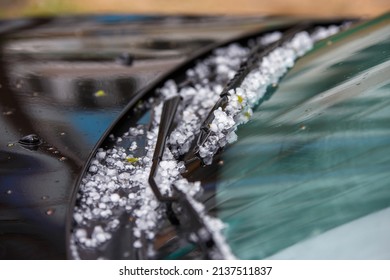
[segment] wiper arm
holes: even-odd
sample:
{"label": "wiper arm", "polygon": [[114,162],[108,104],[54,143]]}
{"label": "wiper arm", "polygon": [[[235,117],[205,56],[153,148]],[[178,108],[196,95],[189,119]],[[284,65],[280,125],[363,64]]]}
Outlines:
{"label": "wiper arm", "polygon": [[[180,96],[176,96],[165,101],[163,106],[156,145],[153,157],[151,169],[148,180],[153,192],[158,200],[166,204],[168,218],[172,224],[179,226],[181,231],[189,241],[196,244],[207,258],[223,258],[222,250],[214,240],[212,230],[202,217],[200,211],[196,208],[195,203],[192,201],[193,197],[189,198],[187,194],[175,186],[172,186],[172,195],[168,195],[162,194],[158,185],[155,180],[160,162],[161,162],[165,149],[167,139],[173,127],[174,119],[176,113],[181,100]],[[181,209],[175,212],[172,208],[172,202],[177,202]]]}
{"label": "wiper arm", "polygon": [[166,142],[168,136],[173,127],[174,119],[176,112],[181,100],[180,96],[174,96],[164,102],[159,126],[158,136],[154,153],[152,161],[151,171],[150,172],[148,181],[155,195],[160,202],[167,202],[176,201],[179,199],[175,196],[171,196],[162,194],[155,180],[159,164],[161,161],[165,150]]}

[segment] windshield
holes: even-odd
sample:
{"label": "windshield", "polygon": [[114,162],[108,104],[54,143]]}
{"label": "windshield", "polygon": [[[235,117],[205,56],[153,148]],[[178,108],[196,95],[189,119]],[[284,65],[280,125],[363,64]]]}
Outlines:
{"label": "windshield", "polygon": [[238,140],[223,152],[216,193],[215,204],[212,208],[228,226],[226,232],[227,240],[236,256],[243,259],[284,258],[374,259],[389,258],[390,214],[390,157],[390,103],[389,99],[390,85],[390,27],[377,25],[367,26],[361,33],[370,33],[367,37],[359,39],[353,33],[336,35],[331,41],[326,42],[301,60],[284,78],[269,100],[257,107],[250,122],[237,130]]}

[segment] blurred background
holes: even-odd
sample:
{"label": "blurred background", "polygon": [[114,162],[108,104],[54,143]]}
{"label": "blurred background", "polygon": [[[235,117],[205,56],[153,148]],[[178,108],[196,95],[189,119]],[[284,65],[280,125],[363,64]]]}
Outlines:
{"label": "blurred background", "polygon": [[253,15],[266,14],[310,16],[322,17],[341,16],[360,16],[371,17],[382,14],[390,9],[390,0],[330,0],[324,1],[302,0],[203,0],[194,1],[172,0],[97,0],[91,1],[69,0],[0,0],[0,18],[12,18],[26,16],[43,16],[54,15],[112,13],[163,14],[187,14],[191,15],[200,14],[238,14]]}

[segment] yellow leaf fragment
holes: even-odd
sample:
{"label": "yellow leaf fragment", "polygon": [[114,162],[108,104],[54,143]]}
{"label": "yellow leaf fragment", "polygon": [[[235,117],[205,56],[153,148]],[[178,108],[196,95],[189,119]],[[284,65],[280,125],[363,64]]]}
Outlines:
{"label": "yellow leaf fragment", "polygon": [[126,157],[126,162],[131,163],[135,163],[139,161],[139,158],[131,157]]}
{"label": "yellow leaf fragment", "polygon": [[104,90],[98,90],[95,94],[96,97],[99,97],[106,96],[106,94]]}

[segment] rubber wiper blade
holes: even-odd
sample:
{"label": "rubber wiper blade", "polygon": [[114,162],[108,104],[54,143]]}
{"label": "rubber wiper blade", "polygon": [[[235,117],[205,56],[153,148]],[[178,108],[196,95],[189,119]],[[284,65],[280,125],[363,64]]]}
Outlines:
{"label": "rubber wiper blade", "polygon": [[161,162],[165,149],[167,139],[173,127],[174,119],[179,105],[181,101],[181,96],[174,96],[164,102],[160,121],[158,135],[155,149],[152,161],[151,171],[150,172],[148,181],[157,199],[161,202],[167,202],[176,201],[179,199],[173,195],[171,196],[162,194],[155,180],[159,164]]}
{"label": "rubber wiper blade", "polygon": [[284,32],[281,38],[267,46],[259,45],[251,50],[247,59],[243,62],[235,75],[228,83],[222,91],[219,99],[210,111],[202,124],[199,132],[197,136],[192,149],[185,155],[184,160],[186,166],[191,163],[197,160],[203,161],[199,155],[199,149],[207,140],[211,134],[210,125],[214,119],[214,112],[219,108],[224,109],[228,103],[229,91],[238,88],[251,71],[261,63],[262,59],[281,46],[290,41],[299,33],[313,27],[312,23],[306,22],[297,25]]}

